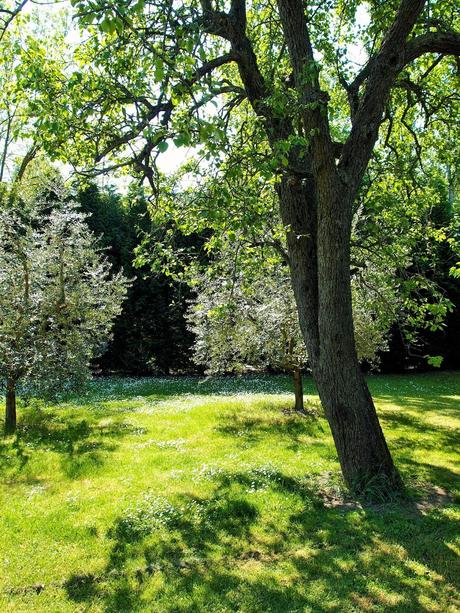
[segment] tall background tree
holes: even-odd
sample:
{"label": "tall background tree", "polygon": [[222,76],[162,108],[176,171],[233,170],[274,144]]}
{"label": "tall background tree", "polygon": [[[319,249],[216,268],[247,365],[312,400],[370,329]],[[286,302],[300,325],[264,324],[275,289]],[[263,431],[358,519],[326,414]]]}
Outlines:
{"label": "tall background tree", "polygon": [[[82,70],[75,70],[62,88],[64,103],[53,92],[42,91],[35,100],[38,109],[53,106],[66,120],[48,126],[61,144],[60,155],[69,160],[79,151],[77,164],[91,164],[94,173],[126,167],[148,179],[154,196],[157,192],[155,159],[173,143],[177,146],[202,144],[203,156],[219,158],[238,144],[241,130],[250,136],[240,152],[241,165],[250,166],[261,182],[275,189],[287,238],[291,276],[302,331],[313,372],[336,445],[344,477],[349,485],[358,489],[375,480],[393,489],[400,482],[380,427],[373,403],[359,367],[354,340],[350,275],[351,261],[350,242],[364,180],[384,123],[408,126],[413,138],[425,103],[416,92],[423,92],[434,81],[454,90],[457,76],[455,61],[443,58],[460,55],[460,36],[455,32],[459,19],[457,2],[410,0],[388,3],[334,2],[315,5],[298,0],[213,2],[192,0],[178,6],[170,2],[92,2],[73,0],[81,23],[93,34],[76,56]],[[434,140],[445,141],[434,120],[441,117],[453,127],[457,100],[445,98],[443,105],[432,108],[430,124],[426,128]],[[414,92],[409,107],[398,98],[401,87]],[[356,68],[349,51],[358,46],[362,67]],[[430,305],[425,312],[436,315],[436,308]],[[231,210],[231,197],[223,199]]]}

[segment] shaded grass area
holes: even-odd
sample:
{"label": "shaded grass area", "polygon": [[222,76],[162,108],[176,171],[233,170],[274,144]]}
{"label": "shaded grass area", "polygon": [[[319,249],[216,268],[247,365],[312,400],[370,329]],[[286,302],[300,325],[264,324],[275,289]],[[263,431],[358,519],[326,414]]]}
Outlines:
{"label": "shaded grass area", "polygon": [[[110,379],[95,381],[86,395],[52,406],[39,405],[21,410],[18,436],[0,440],[1,551],[0,602],[1,611],[124,611],[231,612],[343,611],[456,612],[460,610],[459,580],[460,524],[460,373],[443,373],[408,377],[370,377],[370,383],[386,435],[413,499],[377,505],[340,504],[342,494],[338,466],[327,423],[320,417],[300,418],[283,412],[292,402],[289,379],[282,377],[227,379]],[[311,380],[306,380],[309,404],[318,414],[320,407]]]}

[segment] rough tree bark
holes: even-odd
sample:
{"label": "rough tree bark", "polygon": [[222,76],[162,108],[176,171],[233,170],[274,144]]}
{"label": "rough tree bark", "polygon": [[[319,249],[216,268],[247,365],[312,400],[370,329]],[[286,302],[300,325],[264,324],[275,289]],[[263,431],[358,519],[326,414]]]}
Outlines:
{"label": "rough tree bark", "polygon": [[5,424],[5,434],[11,434],[15,432],[17,423],[16,402],[16,386],[15,381],[11,378],[7,378],[6,401]]}
{"label": "rough tree bark", "polygon": [[[306,344],[313,375],[334,439],[344,479],[351,488],[361,491],[368,483],[378,481],[380,486],[395,489],[400,487],[400,481],[380,426],[372,399],[359,366],[355,348],[351,296],[349,257],[349,241],[350,225],[340,212],[331,210],[318,224],[316,195],[307,179],[283,178],[279,191],[280,205],[283,220],[291,229],[288,235],[288,247],[292,282],[302,331]],[[337,193],[337,206],[344,206]]]}
{"label": "rough tree bark", "polygon": [[343,212],[346,207],[340,193],[336,193],[327,203],[323,203],[323,215],[318,224],[318,320],[320,347],[318,359],[311,363],[321,400],[330,425],[345,481],[354,489],[360,490],[371,482],[384,488],[397,489],[401,483],[394,465],[378,420],[375,407],[360,368],[355,347],[350,276],[350,218]]}

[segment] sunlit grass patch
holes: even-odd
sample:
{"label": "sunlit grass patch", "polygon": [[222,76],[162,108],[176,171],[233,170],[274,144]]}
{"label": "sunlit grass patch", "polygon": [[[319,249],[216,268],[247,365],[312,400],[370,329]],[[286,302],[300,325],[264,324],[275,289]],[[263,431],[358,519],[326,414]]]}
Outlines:
{"label": "sunlit grass patch", "polygon": [[103,379],[95,381],[85,397],[68,399],[59,405],[21,408],[18,435],[0,441],[1,491],[1,549],[0,604],[2,611],[246,611],[393,611],[406,612],[459,610],[460,493],[458,432],[460,375],[443,373],[410,377],[374,377],[370,380],[387,438],[413,498],[379,505],[346,498],[332,441],[311,382],[307,381],[308,400],[313,409],[306,419],[284,411],[292,405],[288,379],[281,377],[230,378],[200,382],[196,379]]}

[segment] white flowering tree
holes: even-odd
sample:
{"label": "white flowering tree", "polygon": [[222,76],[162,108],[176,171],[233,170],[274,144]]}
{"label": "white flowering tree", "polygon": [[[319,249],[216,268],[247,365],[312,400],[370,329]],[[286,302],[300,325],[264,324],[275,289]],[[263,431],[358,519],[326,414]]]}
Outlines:
{"label": "white flowering tree", "polygon": [[16,396],[19,391],[43,396],[78,387],[90,375],[90,360],[102,351],[110,337],[113,320],[120,312],[128,283],[121,273],[112,275],[111,266],[98,248],[96,238],[90,233],[83,214],[79,212],[74,203],[68,202],[61,187],[57,186],[53,191],[58,201],[37,203],[26,215],[14,207],[3,206],[0,210],[0,384],[6,394],[5,432],[10,433],[16,430]]}
{"label": "white flowering tree", "polygon": [[293,373],[295,396],[295,409],[300,412],[304,411],[301,371],[307,360],[306,349],[301,335],[292,291],[290,287],[287,267],[279,265],[272,271],[249,280],[241,273],[229,280],[229,276],[205,275],[200,279],[196,298],[191,305],[188,315],[189,324],[196,337],[194,358],[197,364],[204,365],[209,373],[236,372],[246,372],[249,367],[263,369],[269,367]]}
{"label": "white flowering tree", "polygon": [[[292,373],[295,396],[295,410],[302,413],[304,409],[302,371],[308,364],[308,356],[300,330],[295,302],[287,267],[281,263],[260,263],[259,267],[251,267],[249,272],[242,269],[232,273],[230,269],[234,263],[228,254],[221,254],[222,260],[200,277],[196,283],[196,297],[191,303],[188,314],[189,326],[196,336],[194,360],[210,374],[230,372],[244,372],[251,368],[265,369],[269,367]],[[381,272],[371,268],[365,273],[367,284],[360,279],[352,282],[355,332],[359,360],[376,366],[378,362],[378,353],[386,348],[386,335],[396,316],[397,303]]]}

